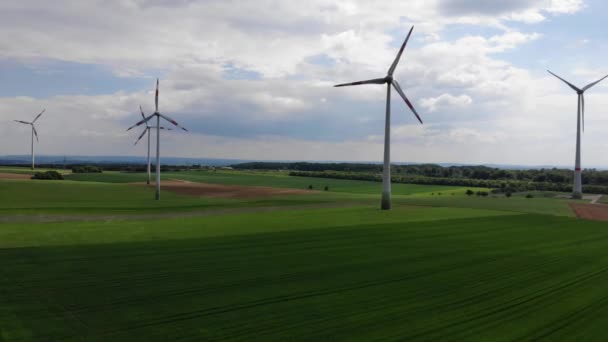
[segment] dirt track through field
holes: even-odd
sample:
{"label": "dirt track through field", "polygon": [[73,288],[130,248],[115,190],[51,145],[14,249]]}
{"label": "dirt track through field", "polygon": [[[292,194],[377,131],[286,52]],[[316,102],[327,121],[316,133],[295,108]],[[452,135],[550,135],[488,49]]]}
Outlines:
{"label": "dirt track through field", "polygon": [[573,203],[569,203],[570,206],[578,217],[583,219],[601,221],[608,221],[608,205],[602,204],[593,204]]}
{"label": "dirt track through field", "polygon": [[596,195],[596,197],[595,195],[591,201],[591,204],[595,204],[599,202],[602,199],[603,195]]}
{"label": "dirt track through field", "polygon": [[[240,199],[245,199],[264,198],[273,196],[290,195],[298,195],[319,193],[317,191],[300,189],[284,188],[263,187],[257,186],[246,186],[230,185],[202,183],[179,180],[171,180],[161,182],[161,190],[169,191],[182,194],[198,197],[225,198]],[[132,183],[141,186],[148,186],[144,183]],[[154,186],[152,183],[150,186]]]}
{"label": "dirt track through field", "polygon": [[0,179],[14,180],[17,179],[31,179],[32,176],[28,174],[22,174],[4,173],[0,173]]}

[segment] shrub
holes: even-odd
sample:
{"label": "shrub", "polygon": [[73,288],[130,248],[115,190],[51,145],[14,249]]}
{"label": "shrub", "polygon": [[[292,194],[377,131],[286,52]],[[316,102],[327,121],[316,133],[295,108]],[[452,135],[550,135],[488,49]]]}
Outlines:
{"label": "shrub", "polygon": [[512,196],[512,193],[510,192],[506,192],[505,195],[508,199],[509,198]]}
{"label": "shrub", "polygon": [[324,189],[324,191],[329,191],[329,186],[325,186]]}
{"label": "shrub", "polygon": [[44,180],[64,180],[63,175],[56,171],[47,171],[45,172],[36,172],[31,178],[31,179]]}
{"label": "shrub", "polygon": [[466,192],[467,197],[468,196],[471,196],[475,193],[471,190],[469,188]]}
{"label": "shrub", "polygon": [[100,167],[89,165],[86,165],[82,166],[76,166],[72,167],[72,173],[102,173],[102,169]]}
{"label": "shrub", "polygon": [[311,190],[313,189],[313,185],[312,184],[308,186],[308,189]]}
{"label": "shrub", "polygon": [[529,192],[525,197],[530,199],[531,198],[535,197],[531,194]]}

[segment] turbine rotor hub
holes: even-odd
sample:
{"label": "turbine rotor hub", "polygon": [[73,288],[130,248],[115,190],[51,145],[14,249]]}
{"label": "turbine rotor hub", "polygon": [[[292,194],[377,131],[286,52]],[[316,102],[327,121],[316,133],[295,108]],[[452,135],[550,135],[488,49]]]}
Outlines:
{"label": "turbine rotor hub", "polygon": [[388,83],[392,83],[393,79],[393,77],[389,75],[388,74],[385,78],[385,81]]}

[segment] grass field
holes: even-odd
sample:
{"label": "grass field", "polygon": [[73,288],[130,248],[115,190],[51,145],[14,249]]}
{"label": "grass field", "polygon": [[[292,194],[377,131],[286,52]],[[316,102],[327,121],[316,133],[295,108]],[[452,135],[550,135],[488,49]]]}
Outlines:
{"label": "grass field", "polygon": [[26,174],[32,174],[35,172],[43,172],[53,170],[53,171],[57,171],[64,174],[72,172],[70,171],[72,170],[62,169],[55,169],[41,168],[37,168],[34,170],[29,169],[31,168],[17,167],[11,167],[1,166],[0,169],[0,173]]}
{"label": "grass field", "polygon": [[[378,210],[380,183],[287,177],[283,174],[222,172],[183,172],[163,176],[203,183],[288,187],[329,186],[331,191],[314,194],[241,200],[194,197],[164,192],[160,202],[152,201],[153,189],[120,183],[145,180],[144,174],[71,175],[67,181],[0,180],[0,237],[0,341],[79,340],[117,341],[146,340],[453,340],[505,341],[510,340],[603,340],[608,310],[608,254],[608,224],[573,218],[566,200],[544,197],[466,197],[462,188],[416,186],[404,184],[395,185],[394,208],[390,213]],[[53,216],[55,222],[43,222]]]}
{"label": "grass field", "polygon": [[[359,181],[305,177],[294,177],[282,172],[249,172],[227,171],[186,171],[160,174],[164,180],[174,179],[213,184],[224,184],[250,186],[263,186],[285,188],[307,189],[310,184],[316,190],[322,190],[328,185],[330,192],[345,192],[355,194],[376,194],[383,188],[380,182]],[[146,173],[129,173],[105,172],[101,174],[71,174],[66,179],[77,181],[120,183],[139,182],[146,181]],[[461,195],[469,188],[457,186],[419,185],[412,184],[392,184],[392,190],[394,195],[430,194],[434,192],[441,192],[446,194],[457,193]],[[476,188],[470,188],[476,191],[488,189]]]}

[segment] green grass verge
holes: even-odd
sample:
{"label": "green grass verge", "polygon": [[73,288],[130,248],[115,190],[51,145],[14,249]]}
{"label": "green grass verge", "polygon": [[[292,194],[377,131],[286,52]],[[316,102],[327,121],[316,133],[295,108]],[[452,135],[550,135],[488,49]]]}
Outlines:
{"label": "green grass verge", "polygon": [[102,213],[115,214],[127,214],[184,211],[194,211],[210,209],[229,208],[248,206],[282,206],[306,204],[316,204],[333,202],[340,198],[347,200],[365,200],[345,194],[332,194],[324,193],[242,200],[234,199],[225,199],[187,196],[165,191],[161,191],[161,201],[154,201],[154,187],[120,184],[87,182],[57,181],[0,180],[0,214],[98,214]]}
{"label": "green grass verge", "polygon": [[202,217],[182,217],[166,219],[140,220],[116,219],[99,222],[17,223],[4,223],[0,232],[0,248],[7,248],[31,246],[109,243],[154,240],[167,240],[264,233],[295,230],[316,229],[354,225],[442,220],[475,217],[513,215],[514,213],[494,210],[430,207],[397,206],[390,211],[381,211],[374,206],[359,205],[354,207],[340,208],[285,210],[276,210],[269,212],[245,213],[233,212],[229,214],[218,214]]}
{"label": "green grass verge", "polygon": [[[146,173],[125,172],[109,171],[105,171],[102,173],[75,173],[65,176],[66,180],[88,182],[117,183],[125,183],[146,182],[147,178]],[[165,175],[160,179],[166,179]]]}
{"label": "green grass verge", "polygon": [[55,169],[41,168],[37,168],[34,170],[29,169],[31,168],[19,167],[0,167],[0,173],[21,174],[27,174],[32,175],[36,172],[56,171],[62,173],[70,173],[71,171],[72,170],[64,169]]}
{"label": "green grass verge", "polygon": [[573,217],[574,214],[568,205],[569,200],[564,199],[546,198],[534,198],[530,199],[523,197],[515,197],[507,198],[503,196],[499,197],[484,197],[470,196],[472,197],[460,196],[395,196],[392,200],[396,203],[412,205],[469,208],[510,211],[526,213],[530,213]]}
{"label": "green grass verge", "polygon": [[[135,222],[100,222],[82,226],[70,224],[37,224],[24,227],[1,225],[0,230],[14,230],[0,239],[0,335],[2,340],[217,340],[434,340],[604,340],[608,308],[608,255],[608,232],[604,223],[537,215],[484,216],[483,211],[436,208],[387,212],[366,208],[238,215],[232,217]],[[448,217],[455,213],[468,214],[473,217],[428,221],[409,220],[419,214],[422,219]]]}

